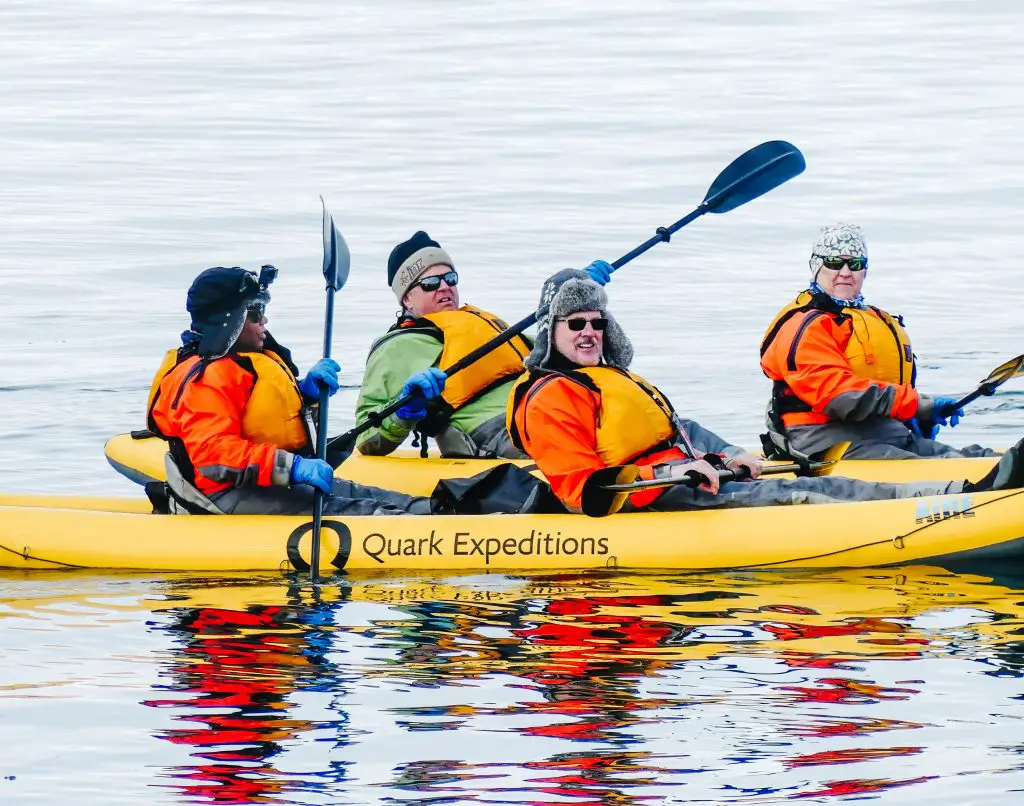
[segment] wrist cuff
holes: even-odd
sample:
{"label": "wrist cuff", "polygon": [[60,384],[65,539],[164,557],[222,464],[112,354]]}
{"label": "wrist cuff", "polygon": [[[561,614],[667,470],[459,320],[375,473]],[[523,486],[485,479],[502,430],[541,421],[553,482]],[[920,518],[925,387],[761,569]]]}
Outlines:
{"label": "wrist cuff", "polygon": [[271,484],[275,486],[289,486],[291,482],[291,473],[296,457],[296,455],[278,448],[274,455],[273,467],[271,474]]}

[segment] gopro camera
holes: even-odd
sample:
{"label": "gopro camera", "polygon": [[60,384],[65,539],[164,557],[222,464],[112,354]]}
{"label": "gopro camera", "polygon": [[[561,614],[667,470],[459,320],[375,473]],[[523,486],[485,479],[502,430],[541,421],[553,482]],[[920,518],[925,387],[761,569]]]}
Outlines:
{"label": "gopro camera", "polygon": [[261,290],[266,291],[269,285],[274,282],[278,275],[278,269],[272,265],[267,264],[262,266],[259,275],[258,282]]}

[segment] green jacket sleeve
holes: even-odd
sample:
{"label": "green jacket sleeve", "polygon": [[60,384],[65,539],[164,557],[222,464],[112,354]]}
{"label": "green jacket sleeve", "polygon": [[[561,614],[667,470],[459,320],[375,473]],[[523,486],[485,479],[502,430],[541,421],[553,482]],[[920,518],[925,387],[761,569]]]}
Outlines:
{"label": "green jacket sleeve", "polygon": [[[371,413],[378,411],[399,397],[404,383],[411,375],[436,365],[440,358],[443,345],[435,338],[426,333],[409,333],[393,335],[372,351],[368,357],[361,388],[356,407],[356,421],[358,425],[366,421]],[[392,415],[387,417],[379,428],[371,428],[361,435],[357,450],[366,455],[388,455],[403,442],[415,425],[415,421],[405,420]]]}

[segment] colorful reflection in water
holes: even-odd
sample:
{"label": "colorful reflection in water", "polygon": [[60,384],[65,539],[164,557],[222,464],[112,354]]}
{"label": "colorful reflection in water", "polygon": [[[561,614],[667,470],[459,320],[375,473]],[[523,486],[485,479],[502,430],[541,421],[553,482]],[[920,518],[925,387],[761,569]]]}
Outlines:
{"label": "colorful reflection in water", "polygon": [[[172,747],[176,762],[162,763],[150,784],[178,803],[420,803],[610,804],[688,802],[751,803],[875,796],[900,788],[936,802],[963,802],[980,792],[1006,792],[1024,785],[1024,743],[1020,742],[1023,592],[1019,583],[921,568],[849,573],[342,579],[315,592],[302,579],[158,579],[133,582],[136,599],[120,608],[117,632],[141,625],[159,648],[144,658],[157,672],[141,702],[149,728],[133,740]],[[45,621],[58,605],[47,599],[1,601],[0,616]],[[65,619],[69,606],[97,603],[110,580],[99,578],[58,600]]]}
{"label": "colorful reflection in water", "polygon": [[173,619],[159,626],[172,634],[176,645],[172,660],[162,674],[172,682],[160,687],[165,695],[143,701],[144,706],[173,708],[175,722],[183,725],[158,734],[171,742],[193,748],[192,757],[198,761],[171,773],[183,780],[181,791],[190,797],[221,803],[258,803],[283,790],[282,775],[273,765],[273,757],[282,751],[282,743],[296,738],[315,727],[311,721],[295,716],[294,695],[303,688],[315,687],[333,673],[323,654],[331,638],[317,629],[317,609],[269,605],[252,605],[243,610],[219,607],[173,610]]}

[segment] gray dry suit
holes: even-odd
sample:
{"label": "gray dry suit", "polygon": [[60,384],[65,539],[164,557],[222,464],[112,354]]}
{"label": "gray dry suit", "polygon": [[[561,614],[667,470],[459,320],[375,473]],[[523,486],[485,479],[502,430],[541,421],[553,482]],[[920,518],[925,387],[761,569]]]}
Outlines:
{"label": "gray dry suit", "polygon": [[[723,482],[717,495],[708,492],[679,485],[670,488],[651,504],[643,508],[644,511],[677,511],[704,508],[727,508],[847,502],[906,498],[962,493],[965,481],[924,481],[905,483],[887,483],[856,480],[838,476],[823,476],[815,478],[778,479],[768,478],[745,482],[731,481]],[[715,434],[691,420],[679,419],[676,426],[683,429],[698,452],[716,453],[729,458],[746,451],[738,446],[730,445]],[[622,511],[632,511],[628,502]]]}
{"label": "gray dry suit", "polygon": [[[844,441],[850,441],[851,445],[843,457],[853,459],[897,459],[987,457],[999,455],[996,451],[974,444],[962,448],[958,448],[930,439],[916,435],[899,420],[881,417],[873,417],[865,420],[845,422],[836,421],[819,425],[792,426],[786,429],[785,435],[794,450],[807,455],[818,453]],[[844,402],[841,396],[826,407],[826,414],[837,418]],[[768,418],[768,429],[773,430],[772,421]]]}
{"label": "gray dry suit", "polygon": [[[430,514],[430,499],[425,497],[408,495],[389,490],[360,484],[334,477],[331,496],[325,498],[323,513],[333,515],[417,515]],[[210,499],[223,513],[240,515],[249,514],[292,515],[311,514],[316,490],[308,485],[297,485],[289,487],[259,487],[233,488],[211,495]]]}

